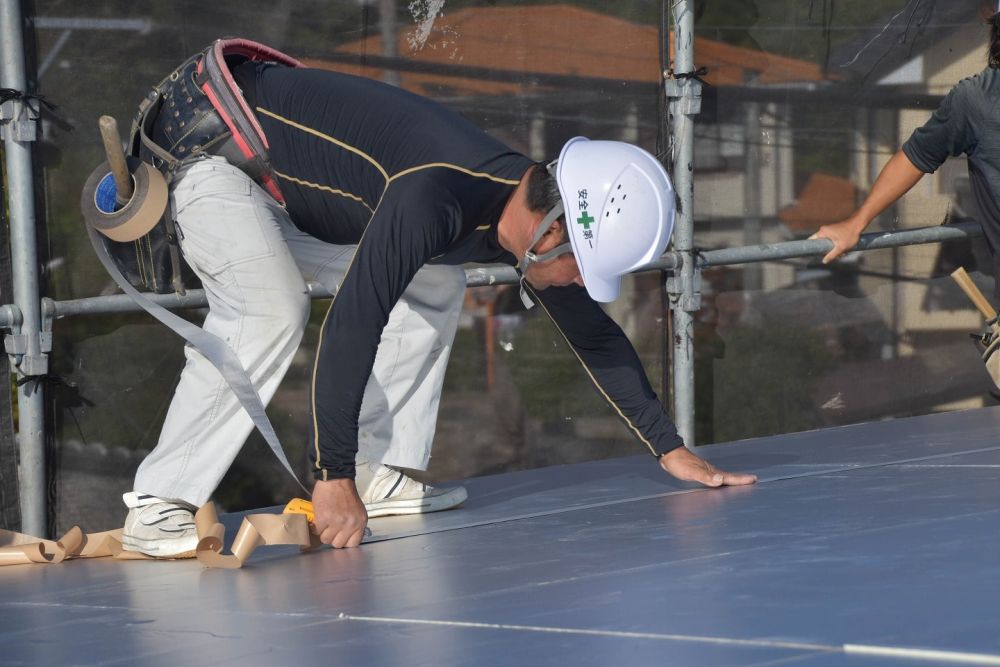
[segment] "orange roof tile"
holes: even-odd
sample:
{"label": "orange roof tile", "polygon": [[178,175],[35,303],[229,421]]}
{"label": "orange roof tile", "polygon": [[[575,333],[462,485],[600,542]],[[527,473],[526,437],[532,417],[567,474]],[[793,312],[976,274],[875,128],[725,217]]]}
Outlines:
{"label": "orange roof tile", "polygon": [[802,190],[796,203],[779,210],[777,217],[790,229],[796,231],[813,231],[822,225],[840,221],[850,216],[856,206],[857,188],[852,182],[832,175],[820,173],[812,173]]}
{"label": "orange roof tile", "polygon": [[[399,30],[397,49],[400,56],[417,62],[491,68],[501,71],[583,76],[655,83],[659,80],[658,31],[655,26],[643,25],[566,4],[519,7],[489,7],[467,8],[437,16],[427,34],[420,33],[421,23]],[[697,65],[710,68],[705,80],[716,85],[739,85],[752,81],[764,84],[821,81],[824,77],[818,65],[696,37],[695,54]],[[400,72],[401,87],[424,93],[444,88],[455,94],[519,94],[527,91],[525,84],[412,72]],[[383,77],[380,68],[336,63],[316,59],[304,61],[307,65],[379,78]],[[338,53],[382,55],[381,37],[375,33],[361,40],[340,46]]]}

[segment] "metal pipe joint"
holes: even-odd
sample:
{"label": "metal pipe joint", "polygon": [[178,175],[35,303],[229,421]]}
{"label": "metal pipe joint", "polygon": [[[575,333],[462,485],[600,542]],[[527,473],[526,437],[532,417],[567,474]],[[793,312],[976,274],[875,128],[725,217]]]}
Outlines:
{"label": "metal pipe joint", "polygon": [[0,140],[11,140],[19,142],[33,142],[37,140],[38,130],[39,109],[31,105],[22,95],[0,103]]}
{"label": "metal pipe joint", "polygon": [[669,101],[677,100],[679,102],[672,108],[678,113],[690,116],[698,115],[701,111],[703,83],[695,78],[672,78],[666,73],[664,80],[664,92]]}

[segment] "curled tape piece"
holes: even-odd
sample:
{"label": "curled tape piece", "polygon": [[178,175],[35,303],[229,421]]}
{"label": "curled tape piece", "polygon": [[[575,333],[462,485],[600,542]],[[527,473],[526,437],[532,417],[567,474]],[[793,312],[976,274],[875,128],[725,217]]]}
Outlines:
{"label": "curled tape piece", "polygon": [[149,232],[161,219],[166,209],[168,194],[167,184],[162,174],[150,165],[134,157],[127,157],[126,162],[134,183],[134,194],[125,206],[118,208],[116,201],[116,188],[108,161],[104,162],[93,171],[87,180],[81,196],[81,209],[86,223],[113,241],[122,242],[134,241]]}
{"label": "curled tape piece", "polygon": [[[209,502],[197,511],[195,519],[199,541],[194,555],[202,565],[212,568],[236,569],[241,567],[258,546],[295,545],[305,550],[323,546],[317,536],[312,532],[306,514],[254,514],[245,517],[233,542],[230,554],[224,554],[225,530],[219,519],[213,503]],[[78,527],[74,527],[56,542],[6,530],[0,530],[0,566],[30,564],[53,564],[74,558],[88,558],[109,557],[120,560],[148,560],[153,558],[144,554],[124,550],[121,545],[121,529],[97,533],[84,534]]]}
{"label": "curled tape piece", "polygon": [[208,503],[197,512],[195,519],[199,537],[196,553],[199,562],[209,568],[240,569],[256,548],[262,545],[296,545],[305,550],[321,546],[317,536],[310,531],[307,517],[302,514],[258,514],[245,517],[232,544],[231,554],[222,554],[225,529],[219,521],[213,503]]}
{"label": "curled tape piece", "polygon": [[57,541],[46,540],[12,531],[0,530],[0,566],[37,563],[55,564],[71,558],[88,558],[109,556],[131,558],[149,558],[143,555],[123,551],[120,543],[121,529],[97,533],[85,534],[75,525]]}

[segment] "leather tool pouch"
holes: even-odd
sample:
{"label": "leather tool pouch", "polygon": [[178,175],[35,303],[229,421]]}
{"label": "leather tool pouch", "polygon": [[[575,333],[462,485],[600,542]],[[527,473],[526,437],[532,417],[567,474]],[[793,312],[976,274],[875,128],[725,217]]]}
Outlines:
{"label": "leather tool pouch", "polygon": [[[126,152],[152,165],[163,173],[169,184],[183,166],[209,155],[219,155],[245,172],[262,186],[279,202],[283,201],[268,160],[266,138],[233,79],[228,68],[249,60],[275,63],[296,68],[302,64],[283,53],[249,40],[221,39],[186,61],[152,89],[143,100],[133,121]],[[129,282],[138,289],[161,293],[185,293],[185,285],[197,284],[197,278],[182,260],[172,208],[169,204],[163,218],[148,234],[133,242],[119,243],[106,238],[102,239],[112,260]]]}

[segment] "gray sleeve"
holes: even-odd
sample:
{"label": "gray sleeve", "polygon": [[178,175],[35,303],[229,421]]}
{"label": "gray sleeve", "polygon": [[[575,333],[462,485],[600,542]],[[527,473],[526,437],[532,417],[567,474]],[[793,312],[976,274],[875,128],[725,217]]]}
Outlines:
{"label": "gray sleeve", "polygon": [[903,152],[918,169],[925,173],[933,173],[949,157],[973,152],[976,144],[976,110],[974,106],[972,81],[967,79],[953,88],[927,122],[915,131],[902,147]]}

